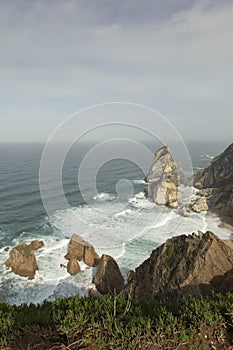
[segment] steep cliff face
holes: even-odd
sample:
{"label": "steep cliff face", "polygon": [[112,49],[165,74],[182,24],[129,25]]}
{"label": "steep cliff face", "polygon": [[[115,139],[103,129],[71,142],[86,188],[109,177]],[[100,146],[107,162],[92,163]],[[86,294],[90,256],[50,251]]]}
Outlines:
{"label": "steep cliff face", "polygon": [[199,189],[200,189],[199,194],[206,197],[209,208],[215,211],[218,211],[221,216],[223,220],[229,223],[232,221],[233,226],[233,144],[231,144],[223,153],[213,159],[212,163],[204,169],[198,172],[194,176],[194,186]]}
{"label": "steep cliff face", "polygon": [[164,146],[155,153],[155,157],[152,165],[146,178],[148,185],[145,190],[147,197],[157,204],[160,205],[165,205],[171,208],[177,207],[181,199],[181,195],[178,189],[179,169],[177,165],[174,161],[171,155],[167,146]]}
{"label": "steep cliff face", "polygon": [[227,283],[224,283],[226,273],[229,280],[232,276],[233,262],[233,250],[216,236],[210,232],[202,233],[194,234],[188,236],[184,235],[169,239],[161,246],[154,250],[149,258],[136,268],[136,272],[129,274],[128,283],[125,289],[126,296],[130,294],[133,298],[147,301],[151,301],[156,299],[177,298],[186,295],[198,296],[204,293],[208,293],[212,290],[223,290]]}

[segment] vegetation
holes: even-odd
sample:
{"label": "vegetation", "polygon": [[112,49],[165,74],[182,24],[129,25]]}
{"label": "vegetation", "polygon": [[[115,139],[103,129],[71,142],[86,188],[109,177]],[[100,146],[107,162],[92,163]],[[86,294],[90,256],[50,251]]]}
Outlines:
{"label": "vegetation", "polygon": [[143,349],[208,349],[211,343],[214,349],[230,349],[231,336],[233,331],[233,294],[229,293],[225,295],[216,294],[206,297],[184,299],[176,303],[169,302],[165,303],[156,302],[148,304],[136,301],[127,300],[120,296],[116,297],[106,296],[102,298],[96,297],[88,297],[82,298],[78,296],[69,298],[59,299],[53,302],[45,302],[41,305],[32,305],[11,306],[0,302],[0,349],[36,349],[36,342],[40,336],[40,349],[49,349],[55,343],[64,343],[67,349],[81,349],[91,344],[91,349],[120,349],[124,350]]}

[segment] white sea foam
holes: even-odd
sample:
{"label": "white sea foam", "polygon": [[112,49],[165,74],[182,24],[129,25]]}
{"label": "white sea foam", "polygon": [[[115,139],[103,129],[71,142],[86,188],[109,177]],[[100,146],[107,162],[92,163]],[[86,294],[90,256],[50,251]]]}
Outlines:
{"label": "white sea foam", "polygon": [[[158,206],[144,198],[144,194],[141,192],[130,198],[124,209],[117,212],[119,204],[114,201],[103,201],[100,206],[100,210],[96,210],[87,205],[56,212],[50,220],[50,225],[54,228],[54,232],[47,237],[43,231],[43,236],[38,235],[33,238],[43,239],[46,245],[36,253],[39,269],[34,280],[30,281],[23,277],[13,275],[4,265],[8,255],[2,248],[0,252],[0,297],[14,304],[27,303],[39,303],[46,299],[51,300],[63,296],[70,296],[78,293],[84,296],[92,286],[92,279],[95,270],[86,267],[82,262],[81,266],[82,272],[75,276],[70,276],[65,269],[59,266],[68,264],[64,258],[71,235],[76,232],[93,244],[100,255],[104,253],[109,254],[116,258],[122,268],[124,275],[129,268],[134,268],[147,258],[152,250],[171,236],[183,234],[189,234],[193,232],[210,230],[214,232],[220,237],[226,239],[230,237],[230,231],[219,227],[219,219],[213,215],[190,213],[188,217],[181,217],[176,210],[171,210],[166,207]],[[21,241],[30,242],[32,238],[28,232],[24,232],[13,241],[14,245]],[[190,193],[186,193],[187,197],[196,195],[192,188]],[[42,230],[46,231],[47,223]],[[183,193],[188,190],[184,186]]]}
{"label": "white sea foam", "polygon": [[117,196],[115,196],[111,194],[102,192],[103,193],[100,193],[93,197],[94,200],[101,201],[111,201],[117,198],[115,197]]}
{"label": "white sea foam", "polygon": [[142,179],[136,179],[131,181],[135,184],[146,184],[146,182]]}

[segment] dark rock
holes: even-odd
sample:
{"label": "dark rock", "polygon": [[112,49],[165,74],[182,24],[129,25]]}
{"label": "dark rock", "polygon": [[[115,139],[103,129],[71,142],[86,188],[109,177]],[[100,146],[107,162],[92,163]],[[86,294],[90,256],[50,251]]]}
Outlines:
{"label": "dark rock", "polygon": [[102,294],[114,294],[115,292],[118,294],[123,290],[124,286],[124,279],[122,275],[118,265],[114,259],[111,256],[107,255],[102,255],[101,260],[100,258],[95,277],[93,278],[93,282],[96,286],[97,290]]}
{"label": "dark rock", "polygon": [[70,275],[74,275],[81,271],[80,265],[79,264],[76,258],[75,257],[71,257],[67,265],[67,271]]}
{"label": "dark rock", "polygon": [[6,252],[8,252],[10,249],[10,247],[5,247],[4,250]]}
{"label": "dark rock", "polygon": [[179,181],[179,175],[180,171],[178,166],[174,161],[171,155],[167,146],[164,146],[155,153],[155,157],[152,165],[146,178],[148,185],[145,191],[146,196],[154,202],[159,205],[165,205],[171,208],[176,208],[181,201],[181,195],[178,189]]}
{"label": "dark rock", "polygon": [[210,209],[211,210],[220,214],[223,218],[228,217],[233,218],[233,144],[231,144],[223,153],[218,156],[214,158],[210,165],[196,173],[193,178],[195,187],[201,189],[198,194],[205,196],[207,199],[207,203]]}
{"label": "dark rock", "polygon": [[42,248],[43,246],[44,248],[44,243],[41,239],[41,241],[37,240],[33,240],[29,245],[32,250],[38,250]]}
{"label": "dark rock", "polygon": [[[138,267],[135,274],[125,288],[125,295],[131,294],[133,298],[149,301],[157,299],[169,299],[179,298],[183,296],[199,296],[206,293],[210,293],[213,290],[220,291],[219,277],[221,277],[221,285],[224,285],[224,276],[233,269],[233,250],[215,235],[210,232],[202,233],[200,231],[198,235],[194,234],[188,236],[184,235],[169,239],[162,245],[154,250],[149,258]],[[229,279],[232,278],[227,275]]]}
{"label": "dark rock", "polygon": [[19,275],[22,276],[30,278],[28,279],[32,279],[35,277],[35,273],[38,268],[35,255],[33,250],[30,245],[28,245],[25,243],[20,243],[10,251],[8,260],[6,262],[6,266],[11,268],[14,273]]}

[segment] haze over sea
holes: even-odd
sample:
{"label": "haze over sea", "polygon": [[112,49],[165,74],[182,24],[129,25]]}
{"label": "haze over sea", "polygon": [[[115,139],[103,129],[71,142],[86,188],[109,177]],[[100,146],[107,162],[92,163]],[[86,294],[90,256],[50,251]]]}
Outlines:
{"label": "haze over sea", "polygon": [[[94,209],[90,203],[86,203],[78,186],[78,172],[79,166],[84,156],[93,145],[85,142],[72,148],[64,162],[63,173],[63,186],[66,197],[70,205],[69,209],[64,210],[59,206],[60,198],[56,196],[56,184],[55,180],[49,183],[50,188],[54,188],[54,195],[53,202],[57,204],[52,216],[48,217],[42,203],[39,186],[39,174],[40,160],[44,145],[40,144],[1,144],[0,151],[0,300],[9,302],[13,304],[28,303],[39,303],[46,299],[51,300],[61,296],[69,296],[79,293],[84,296],[92,285],[93,269],[81,266],[83,271],[75,276],[71,276],[59,265],[67,263],[64,257],[66,253],[69,239],[73,233],[78,233],[94,245],[99,254],[105,253],[110,254],[116,258],[125,276],[128,269],[133,269],[148,257],[153,249],[162,243],[169,237],[183,233],[187,234],[199,230],[212,230],[220,237],[226,239],[230,237],[230,232],[225,229],[218,227],[219,220],[216,216],[192,213],[186,218],[181,218],[178,211],[156,206],[144,197],[144,174],[138,166],[129,161],[122,159],[115,159],[102,166],[97,175],[96,182],[98,194],[92,198]],[[46,246],[36,253],[39,269],[34,280],[30,281],[23,277],[17,276],[4,266],[9,253],[4,251],[4,246],[12,247],[23,241],[28,243],[33,239],[42,239]],[[228,146],[227,142],[191,142],[187,144],[193,164],[193,172],[208,165],[215,155],[219,154]],[[129,180],[132,185],[133,193],[127,197],[123,209],[121,200],[117,200],[117,193],[116,184],[123,179]],[[184,199],[191,196],[195,193],[194,189],[188,191],[183,186],[182,190]],[[162,145],[144,143],[153,153]],[[151,164],[144,164],[148,169]],[[192,169],[186,169],[190,174]]]}

